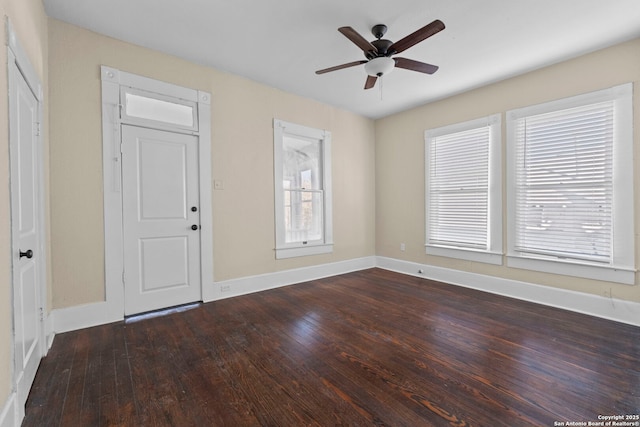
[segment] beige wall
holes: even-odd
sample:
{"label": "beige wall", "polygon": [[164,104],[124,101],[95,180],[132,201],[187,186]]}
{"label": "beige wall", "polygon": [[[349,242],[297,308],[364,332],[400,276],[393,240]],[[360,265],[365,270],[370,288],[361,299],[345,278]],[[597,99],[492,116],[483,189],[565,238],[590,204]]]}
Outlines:
{"label": "beige wall", "polygon": [[[0,411],[12,389],[12,374],[13,368],[11,356],[12,346],[12,317],[11,246],[10,199],[9,186],[8,115],[7,60],[7,52],[4,43],[0,51],[0,110],[0,297]],[[12,24],[22,46],[26,51],[46,90],[47,84],[47,44],[46,40],[47,20],[40,0],[0,0],[0,17],[8,16]],[[45,163],[47,163],[46,119],[45,118],[44,148]],[[45,96],[45,116],[46,114],[46,94]],[[2,28],[4,38],[4,22]]]}
{"label": "beige wall", "polygon": [[[49,21],[51,129],[51,212],[53,256],[53,306],[59,308],[104,300],[103,228],[100,65],[105,65],[133,73],[212,93],[212,159],[213,179],[224,181],[224,190],[213,190],[214,274],[217,281],[374,255],[375,249],[375,181],[374,122],[356,115],[287,93],[235,76],[122,42],[53,19]],[[273,139],[272,122],[274,118],[332,131],[334,234],[334,254],[276,261],[274,251]]]}
{"label": "beige wall", "polygon": [[[605,296],[640,302],[640,288],[636,274],[636,286],[632,286],[542,273],[425,255],[424,192],[424,130],[465,121],[521,107],[601,89],[628,82],[635,82],[634,92],[635,202],[636,212],[640,212],[640,160],[638,150],[640,133],[640,39],[622,44],[536,71],[376,121],[376,255],[524,281]],[[636,265],[638,265],[640,236],[640,216],[636,214]],[[506,145],[503,131],[503,177]],[[399,251],[402,241],[406,244],[406,252]],[[503,231],[506,246],[506,226]],[[506,219],[506,208],[503,212]]]}

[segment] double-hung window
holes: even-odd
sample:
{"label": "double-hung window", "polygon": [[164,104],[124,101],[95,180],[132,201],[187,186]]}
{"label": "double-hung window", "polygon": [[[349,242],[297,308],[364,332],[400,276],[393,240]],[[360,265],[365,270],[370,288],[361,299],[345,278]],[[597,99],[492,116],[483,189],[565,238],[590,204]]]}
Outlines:
{"label": "double-hung window", "polygon": [[426,209],[426,253],[494,264],[502,264],[502,229],[501,142],[501,115],[497,114],[488,117],[425,131]]}
{"label": "double-hung window", "polygon": [[628,84],[596,92],[507,112],[508,148],[508,244],[509,266],[624,283],[634,283],[633,164],[632,109],[632,85]]}
{"label": "double-hung window", "polygon": [[276,258],[286,258],[332,252],[331,177],[331,135],[328,131],[311,128],[274,119],[274,154],[276,249]]}

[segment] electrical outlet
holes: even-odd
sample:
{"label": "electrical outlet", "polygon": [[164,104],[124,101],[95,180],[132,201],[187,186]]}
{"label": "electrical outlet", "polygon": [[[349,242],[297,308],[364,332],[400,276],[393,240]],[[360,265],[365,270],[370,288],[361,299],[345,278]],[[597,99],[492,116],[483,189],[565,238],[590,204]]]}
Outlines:
{"label": "electrical outlet", "polygon": [[231,286],[229,285],[221,285],[220,290],[222,292],[230,292],[231,290]]}
{"label": "electrical outlet", "polygon": [[405,248],[405,243],[401,243],[400,246],[400,250],[404,252],[406,247]]}

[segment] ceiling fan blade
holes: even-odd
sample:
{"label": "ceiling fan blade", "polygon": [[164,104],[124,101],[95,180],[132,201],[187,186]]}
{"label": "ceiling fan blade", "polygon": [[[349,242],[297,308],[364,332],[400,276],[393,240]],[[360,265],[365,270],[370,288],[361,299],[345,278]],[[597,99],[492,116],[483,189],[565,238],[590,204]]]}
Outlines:
{"label": "ceiling fan blade", "polygon": [[355,44],[366,53],[372,52],[374,54],[378,52],[377,48],[368,41],[355,30],[351,27],[341,27],[337,30],[341,33]]}
{"label": "ceiling fan blade", "polygon": [[397,57],[399,58],[394,58],[396,62],[396,67],[428,74],[432,74],[436,72],[439,67],[434,65],[421,62],[405,58],[401,58]]}
{"label": "ceiling fan blade", "polygon": [[364,88],[366,91],[366,89],[370,89],[374,87],[376,83],[378,77],[376,76],[370,76],[370,74],[367,78]]}
{"label": "ceiling fan blade", "polygon": [[314,73],[318,74],[322,74],[338,70],[355,66],[367,63],[369,61],[363,60],[359,61],[356,61],[344,64],[331,67],[325,69],[319,70]]}
{"label": "ceiling fan blade", "polygon": [[394,43],[389,47],[389,51],[394,53],[392,54],[400,53],[431,36],[443,30],[445,26],[443,22],[439,20],[434,20],[434,21],[419,29],[413,33]]}

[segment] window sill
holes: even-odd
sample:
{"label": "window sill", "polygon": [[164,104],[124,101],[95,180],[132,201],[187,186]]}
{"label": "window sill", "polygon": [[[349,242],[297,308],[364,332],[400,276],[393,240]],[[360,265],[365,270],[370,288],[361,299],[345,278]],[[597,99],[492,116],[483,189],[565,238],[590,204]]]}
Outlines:
{"label": "window sill", "polygon": [[585,263],[581,263],[576,261],[543,259],[517,254],[509,254],[507,257],[507,266],[515,268],[537,271],[548,273],[572,276],[631,285],[635,285],[635,270],[632,268],[619,268],[608,266]]}
{"label": "window sill", "polygon": [[499,252],[494,252],[462,248],[456,248],[432,245],[425,245],[427,255],[433,255],[459,259],[476,262],[497,265],[502,265],[502,258],[503,254]]}
{"label": "window sill", "polygon": [[333,253],[333,244],[318,244],[314,245],[309,245],[292,247],[282,248],[276,248],[276,259],[283,259],[290,258],[323,254],[329,253]]}

